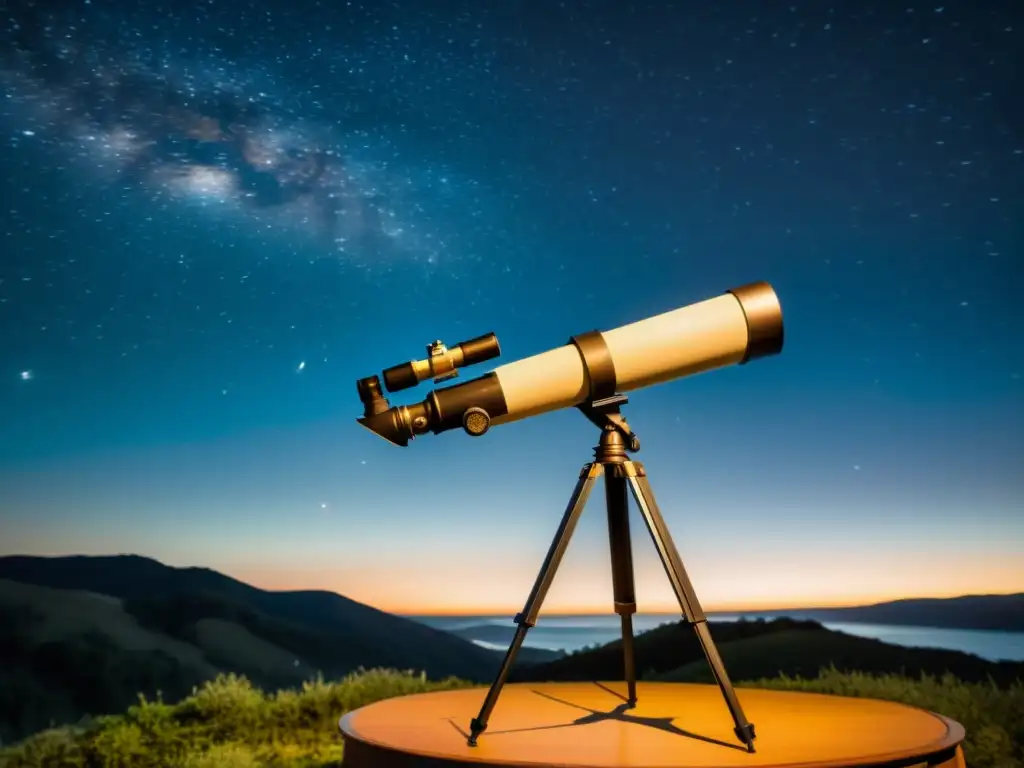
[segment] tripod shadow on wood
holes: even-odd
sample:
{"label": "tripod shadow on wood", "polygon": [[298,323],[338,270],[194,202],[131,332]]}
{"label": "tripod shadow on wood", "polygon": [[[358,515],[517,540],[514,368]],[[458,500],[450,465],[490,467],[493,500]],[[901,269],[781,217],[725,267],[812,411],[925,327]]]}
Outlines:
{"label": "tripod shadow on wood", "polygon": [[695,631],[734,722],[734,733],[746,746],[747,752],[754,752],[755,728],[747,720],[710,633],[706,616],[700,604],[656,502],[643,465],[630,459],[627,452],[639,451],[639,442],[619,410],[628,401],[624,395],[617,395],[580,405],[580,410],[602,431],[593,462],[585,464],[524,608],[515,618],[517,629],[478,715],[470,723],[469,746],[476,746],[478,738],[484,731],[527,633],[536,623],[543,603],[591,492],[599,478],[604,475],[615,611],[620,617],[625,681],[627,686],[626,708],[636,707],[636,675],[632,616],[636,611],[633,565],[628,513],[628,492],[632,493],[661,560],[685,619]]}

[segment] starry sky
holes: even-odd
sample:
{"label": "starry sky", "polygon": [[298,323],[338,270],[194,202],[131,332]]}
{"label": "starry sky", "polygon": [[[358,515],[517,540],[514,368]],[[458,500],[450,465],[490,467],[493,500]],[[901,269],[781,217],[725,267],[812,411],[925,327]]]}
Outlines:
{"label": "starry sky", "polygon": [[[0,184],[0,548],[4,554],[140,553],[173,565],[204,565],[269,589],[327,588],[392,612],[514,612],[522,606],[597,431],[575,410],[561,411],[497,428],[478,440],[455,431],[396,448],[360,428],[355,379],[423,355],[425,344],[497,333],[503,357],[463,371],[462,380],[564,343],[571,334],[620,326],[760,279],[772,283],[784,308],[787,338],[782,355],[633,392],[626,410],[659,502],[707,609],[844,605],[901,597],[1024,591],[1024,310],[1019,296],[1024,248],[1024,110],[1019,99],[1024,19],[1020,4],[1000,2],[666,3],[401,0],[385,3],[82,0],[44,3],[13,0],[0,9]],[[612,596],[601,495],[594,495],[549,597],[546,611],[608,611]],[[642,611],[671,610],[672,593],[635,515],[636,586]],[[392,404],[422,400],[425,386],[392,396]]]}

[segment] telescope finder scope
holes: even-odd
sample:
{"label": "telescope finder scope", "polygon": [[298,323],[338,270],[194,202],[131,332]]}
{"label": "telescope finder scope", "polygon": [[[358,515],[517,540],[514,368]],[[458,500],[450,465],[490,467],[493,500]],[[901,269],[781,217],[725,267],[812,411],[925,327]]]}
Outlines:
{"label": "telescope finder scope", "polygon": [[500,355],[500,346],[495,333],[490,333],[465,341],[448,348],[442,341],[438,340],[426,346],[426,359],[404,363],[383,370],[384,385],[392,393],[410,388],[429,378],[433,378],[435,384],[458,376],[457,369],[492,359]]}

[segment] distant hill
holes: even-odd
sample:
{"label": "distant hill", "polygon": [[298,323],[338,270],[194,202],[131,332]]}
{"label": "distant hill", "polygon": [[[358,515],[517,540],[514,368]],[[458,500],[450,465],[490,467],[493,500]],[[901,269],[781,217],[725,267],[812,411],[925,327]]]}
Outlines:
{"label": "distant hill", "polygon": [[84,716],[119,712],[132,703],[140,691],[154,698],[159,691],[172,702],[218,673],[218,668],[207,659],[200,648],[143,628],[116,598],[85,592],[63,591],[0,579],[0,739],[4,744],[49,726],[75,722]]}
{"label": "distant hill", "polygon": [[[780,675],[814,677],[823,668],[834,667],[839,670],[917,676],[923,673],[937,676],[948,672],[965,681],[984,682],[991,679],[1001,686],[1024,680],[1024,662],[992,662],[958,651],[904,647],[826,629],[814,621],[784,619],[715,623],[711,631],[732,680],[749,680]],[[641,633],[635,640],[636,666],[645,679],[657,680],[713,682],[702,650],[692,629],[682,621]],[[582,650],[555,661],[513,669],[510,680],[529,682],[619,679],[623,674],[621,640],[594,649]]]}
{"label": "distant hill", "polygon": [[1024,593],[1001,595],[973,595],[950,598],[923,598],[905,599],[855,607],[790,609],[774,611],[751,612],[747,615],[783,615],[795,618],[806,618],[821,621],[836,621],[956,629],[990,630],[1024,632]]}
{"label": "distant hill", "polygon": [[16,556],[0,558],[0,738],[4,743],[54,723],[74,722],[82,716],[120,711],[135,701],[138,691],[175,701],[221,672],[239,672],[268,690],[295,686],[319,674],[334,679],[362,667],[385,667],[423,671],[431,678],[454,676],[483,683],[494,675],[501,655],[442,631],[380,611],[329,592],[266,592],[207,569],[171,567],[137,556],[40,558]]}
{"label": "distant hill", "polygon": [[196,602],[204,599],[209,610],[219,611],[231,605],[287,624],[333,634],[336,652],[359,658],[360,665],[422,669],[432,676],[456,675],[470,679],[487,678],[494,670],[494,654],[450,634],[407,619],[401,618],[327,591],[265,591],[206,568],[174,568],[148,558],[128,555],[92,557],[84,556],[50,557],[0,556],[0,579],[60,589],[82,590],[119,598],[151,623],[165,610],[191,611],[196,615],[181,617],[181,621],[197,618],[203,609]]}

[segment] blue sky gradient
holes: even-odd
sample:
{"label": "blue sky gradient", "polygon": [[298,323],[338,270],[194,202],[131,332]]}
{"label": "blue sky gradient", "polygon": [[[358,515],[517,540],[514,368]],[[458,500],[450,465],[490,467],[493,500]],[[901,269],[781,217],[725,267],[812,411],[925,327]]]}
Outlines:
{"label": "blue sky gradient", "polygon": [[[90,149],[89,130],[62,128],[45,108],[67,97],[68,87],[33,80],[21,59],[6,59],[1,152],[6,217],[0,251],[0,524],[3,553],[140,553],[174,565],[204,565],[270,589],[322,588],[397,612],[514,612],[521,607],[596,433],[580,414],[567,410],[495,429],[477,441],[457,431],[394,448],[359,428],[355,379],[421,355],[425,343],[498,333],[505,363],[562,344],[572,333],[619,326],[758,280],[771,281],[783,304],[787,333],[783,355],[635,392],[627,408],[652,484],[701,598],[709,609],[847,604],[900,597],[1024,591],[1024,359],[1020,261],[1024,242],[1024,115],[1012,90],[1024,21],[1010,5],[988,2],[905,9],[878,2],[776,10],[673,9],[657,4],[581,3],[533,12],[524,4],[417,3],[332,9],[313,2],[274,9],[263,26],[183,2],[158,36],[148,24],[158,9],[122,0],[90,6],[97,19],[76,33],[118,61],[165,61],[264,95],[280,131],[311,131],[359,171],[361,188],[392,224],[384,246],[326,244],[301,209],[268,221],[194,189],[179,197],[113,176]],[[598,495],[590,505],[545,609],[599,611],[611,608],[605,522]],[[669,610],[672,593],[634,516],[638,595],[644,610]],[[102,18],[141,32],[119,48]],[[391,402],[421,400],[426,385]]]}

